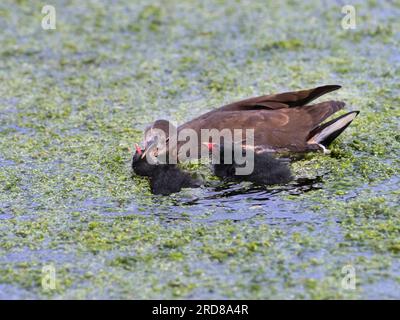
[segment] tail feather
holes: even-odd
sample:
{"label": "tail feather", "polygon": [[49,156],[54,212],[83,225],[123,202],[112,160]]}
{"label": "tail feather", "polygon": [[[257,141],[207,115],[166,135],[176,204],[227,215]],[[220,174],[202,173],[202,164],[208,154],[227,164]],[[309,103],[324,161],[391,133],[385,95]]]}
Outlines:
{"label": "tail feather", "polygon": [[325,120],[333,114],[338,111],[342,109],[345,105],[345,103],[341,101],[327,101],[316,104],[310,105],[303,107],[302,107],[312,119],[313,126],[314,128],[318,126]]}
{"label": "tail feather", "polygon": [[309,136],[308,143],[312,144],[313,143],[320,144],[326,147],[343,132],[354,119],[358,115],[359,111],[352,111],[332,120],[325,123],[317,127],[310,132]]}

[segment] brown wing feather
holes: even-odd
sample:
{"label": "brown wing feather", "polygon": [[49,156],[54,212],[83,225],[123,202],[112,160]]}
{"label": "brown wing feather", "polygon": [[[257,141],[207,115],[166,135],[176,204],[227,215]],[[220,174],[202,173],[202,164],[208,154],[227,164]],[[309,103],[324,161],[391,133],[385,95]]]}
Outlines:
{"label": "brown wing feather", "polygon": [[306,151],[308,147],[307,141],[311,131],[331,115],[342,108],[345,103],[337,101],[329,101],[304,107],[290,108],[285,108],[274,110],[263,109],[265,110],[231,111],[221,112],[217,118],[212,114],[207,114],[183,125],[178,128],[178,131],[186,128],[190,128],[196,131],[200,135],[201,129],[215,129],[219,130],[228,129],[254,129],[254,139],[255,145],[262,146],[276,150]]}
{"label": "brown wing feather", "polygon": [[311,89],[270,95],[266,95],[243,100],[226,105],[215,110],[216,111],[231,111],[246,110],[269,109],[274,110],[284,108],[288,108],[306,105],[308,103],[327,93],[342,88],[338,85],[327,85]]}
{"label": "brown wing feather", "polygon": [[339,89],[342,86],[336,85],[328,85],[306,90],[292,92],[288,92],[279,94],[269,95],[252,98],[226,105],[208,112],[194,119],[185,123],[178,128],[181,129],[190,127],[205,119],[218,119],[225,116],[221,112],[233,111],[237,111],[268,110],[275,110],[291,108],[298,106],[302,106],[326,93]]}

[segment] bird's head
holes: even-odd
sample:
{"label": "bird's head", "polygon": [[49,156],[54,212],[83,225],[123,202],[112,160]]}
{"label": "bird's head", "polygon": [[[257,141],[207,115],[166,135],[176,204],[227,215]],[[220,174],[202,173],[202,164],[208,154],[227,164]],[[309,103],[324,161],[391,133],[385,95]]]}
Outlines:
{"label": "bird's head", "polygon": [[[208,142],[204,142],[203,145],[204,146],[208,149],[208,153],[214,163],[232,163],[231,160],[233,155],[235,144],[230,143],[226,144],[224,142],[220,143]],[[237,146],[238,150],[242,150],[241,144]],[[227,158],[229,159],[225,159],[225,156],[229,157]]]}
{"label": "bird's head", "polygon": [[159,159],[164,157],[159,157],[158,152],[157,144],[155,142],[151,144],[148,144],[146,148],[142,148],[136,143],[133,151],[132,162],[132,168],[137,175],[146,176],[153,176],[155,168],[161,164],[164,164],[162,158],[160,162]]}

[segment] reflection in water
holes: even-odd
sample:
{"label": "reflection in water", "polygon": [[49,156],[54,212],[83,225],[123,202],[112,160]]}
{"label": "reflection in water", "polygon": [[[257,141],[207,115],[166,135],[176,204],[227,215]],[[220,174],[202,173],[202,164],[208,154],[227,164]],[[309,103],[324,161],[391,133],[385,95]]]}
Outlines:
{"label": "reflection in water", "polygon": [[166,223],[178,220],[185,220],[200,221],[204,223],[220,220],[228,220],[237,221],[250,219],[256,216],[263,216],[270,225],[278,224],[282,227],[284,225],[295,225],[301,222],[306,226],[310,223],[314,225],[322,223],[325,218],[323,215],[317,215],[311,210],[307,210],[307,205],[301,202],[293,201],[283,196],[288,195],[300,195],[306,192],[323,188],[321,175],[314,178],[299,178],[286,185],[276,185],[272,186],[256,185],[249,182],[236,183],[232,181],[220,181],[210,182],[209,185],[201,189],[187,189],[188,192],[181,192],[170,197],[168,203],[163,210],[159,206],[156,214],[162,221]]}
{"label": "reflection in water", "polygon": [[263,186],[246,183],[225,182],[215,187],[210,187],[205,197],[200,197],[186,201],[182,201],[182,199],[175,199],[173,204],[178,206],[207,205],[208,203],[215,206],[215,200],[219,199],[221,203],[228,201],[228,202],[243,201],[241,200],[252,201],[250,200],[264,201],[269,200],[273,197],[283,192],[286,192],[291,195],[299,195],[303,193],[322,188],[322,176],[318,176],[314,178],[299,178],[286,185],[267,186]]}

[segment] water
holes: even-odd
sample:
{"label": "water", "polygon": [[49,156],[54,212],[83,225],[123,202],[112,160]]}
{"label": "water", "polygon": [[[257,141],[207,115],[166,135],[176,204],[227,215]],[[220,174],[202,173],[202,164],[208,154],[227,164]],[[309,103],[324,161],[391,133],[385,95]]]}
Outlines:
{"label": "water", "polygon": [[[392,3],[357,3],[357,9],[362,16],[356,30],[341,30],[341,7],[335,2],[323,4],[315,0],[306,5],[289,2],[277,5],[260,1],[227,3],[179,1],[168,2],[118,1],[110,5],[96,1],[59,1],[54,4],[57,10],[57,30],[47,31],[40,28],[40,6],[24,2],[2,1],[0,9],[2,31],[0,42],[0,299],[139,298],[235,298],[239,299],[298,298],[324,299],[335,298],[399,298],[399,157],[399,38],[399,7]],[[142,140],[142,130],[155,119],[166,118],[178,124],[220,105],[251,96],[306,88],[335,83],[342,84],[342,89],[325,98],[345,101],[347,110],[361,110],[360,115],[333,146],[331,155],[308,155],[291,165],[296,178],[291,184],[268,187],[212,180],[203,188],[185,190],[167,197],[151,195],[146,178],[131,177],[129,146]],[[56,268],[57,289],[46,293],[41,286],[42,268],[49,265]],[[357,290],[344,290],[342,268],[347,265],[355,267]]]}

